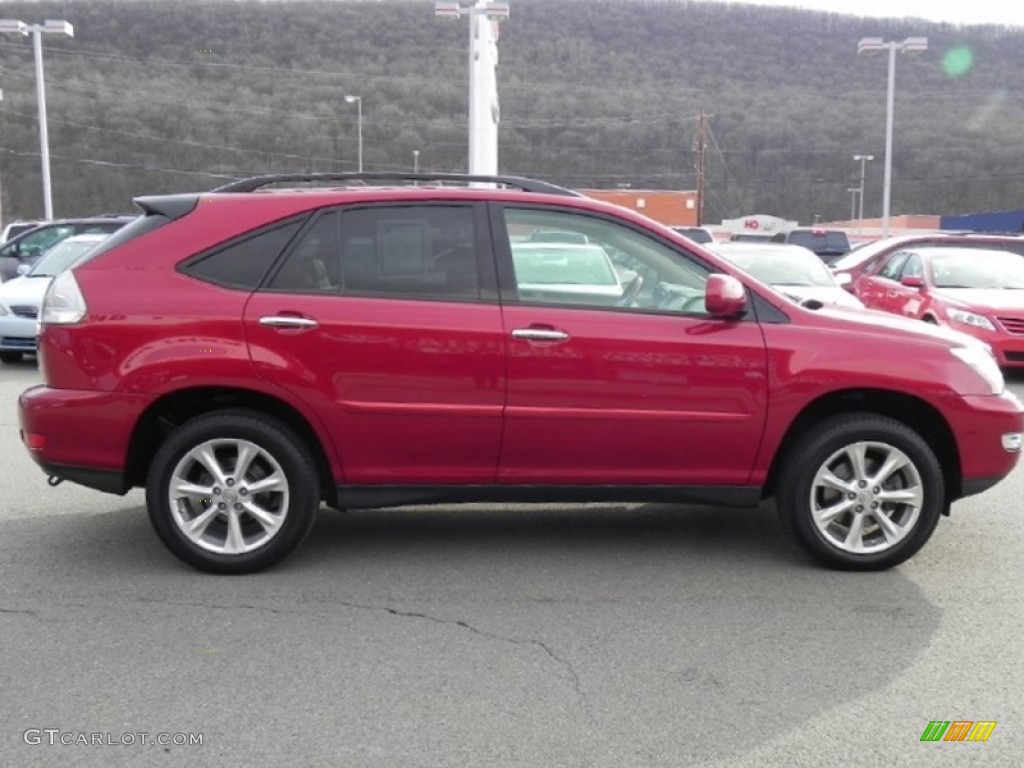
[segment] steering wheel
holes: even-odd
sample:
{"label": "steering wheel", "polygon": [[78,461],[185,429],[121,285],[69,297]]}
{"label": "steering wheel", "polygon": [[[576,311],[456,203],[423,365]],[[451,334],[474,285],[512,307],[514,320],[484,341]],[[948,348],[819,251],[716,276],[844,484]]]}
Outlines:
{"label": "steering wheel", "polygon": [[616,306],[627,307],[632,305],[639,293],[644,281],[642,276],[639,273],[623,294],[616,302]]}
{"label": "steering wheel", "polygon": [[679,312],[703,312],[706,310],[705,303],[705,295],[698,295],[687,299],[680,309]]}

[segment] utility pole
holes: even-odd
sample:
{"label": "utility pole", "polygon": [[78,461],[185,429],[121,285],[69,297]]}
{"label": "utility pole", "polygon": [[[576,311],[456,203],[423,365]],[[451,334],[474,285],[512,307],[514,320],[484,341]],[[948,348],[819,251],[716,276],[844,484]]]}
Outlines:
{"label": "utility pole", "polygon": [[706,116],[703,109],[699,113],[698,134],[696,144],[696,150],[697,154],[696,163],[696,225],[701,226],[703,222],[703,208],[706,162]]}
{"label": "utility pole", "polygon": [[498,125],[500,121],[496,70],[498,59],[499,22],[509,18],[509,3],[497,0],[435,0],[435,15],[450,18],[469,17],[469,57],[468,61],[469,103],[468,172],[473,175],[496,175],[498,171]]}

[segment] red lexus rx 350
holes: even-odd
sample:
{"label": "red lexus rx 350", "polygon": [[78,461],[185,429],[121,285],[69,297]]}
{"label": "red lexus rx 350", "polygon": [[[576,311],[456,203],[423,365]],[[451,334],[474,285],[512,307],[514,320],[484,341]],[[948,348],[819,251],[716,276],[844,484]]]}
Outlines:
{"label": "red lexus rx 350", "polygon": [[[54,279],[42,306],[39,348],[44,382],[20,396],[21,437],[34,458],[51,477],[118,494],[143,486],[154,530],[174,554],[201,570],[234,573],[257,571],[282,559],[309,533],[319,507],[352,508],[435,502],[670,501],[749,507],[772,495],[785,524],[805,550],[827,566],[876,570],[901,563],[921,548],[953,501],[989,488],[1011,472],[1019,457],[1024,414],[987,346],[968,336],[882,313],[799,305],[670,229],[633,212],[533,180],[432,175],[342,174],[258,177],[205,193],[138,199],[145,215],[101,245],[89,260]],[[537,231],[567,233],[563,242],[529,242]]]}

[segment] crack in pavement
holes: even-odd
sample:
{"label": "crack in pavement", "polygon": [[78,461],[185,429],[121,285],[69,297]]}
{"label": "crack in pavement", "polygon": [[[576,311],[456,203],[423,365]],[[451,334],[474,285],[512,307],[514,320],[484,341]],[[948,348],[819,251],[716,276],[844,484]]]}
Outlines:
{"label": "crack in pavement", "polygon": [[39,611],[30,610],[22,609],[12,609],[0,607],[0,613],[13,614],[20,614],[29,615],[34,617],[39,616]]}
{"label": "crack in pavement", "polygon": [[524,640],[505,636],[481,630],[462,620],[444,619],[420,612],[402,611],[384,606],[365,605],[339,601],[339,604],[355,608],[374,610],[382,610],[397,617],[418,618],[441,624],[454,625],[481,636],[500,641],[522,646],[537,646],[548,656],[567,671],[572,680],[575,693],[580,700],[591,724],[596,727],[597,723],[588,699],[582,688],[580,677],[572,664],[566,659],[560,656],[547,644],[543,641],[531,638]]}
{"label": "crack in pavement", "polygon": [[[553,650],[547,643],[533,638],[521,639],[500,635],[482,630],[462,620],[441,618],[420,612],[398,610],[390,607],[336,600],[330,600],[332,604],[363,610],[381,611],[400,618],[417,618],[439,624],[456,626],[483,637],[520,646],[534,646],[541,649],[548,657],[564,669],[572,680],[573,689],[577,697],[581,702],[588,719],[595,728],[598,724],[590,703],[582,686],[580,677],[572,664]],[[199,602],[137,597],[133,599],[138,602],[232,610],[238,609],[264,611],[274,614],[295,615],[310,615],[307,611],[283,609],[247,604],[228,605]],[[94,607],[81,604],[71,604],[86,607]]]}

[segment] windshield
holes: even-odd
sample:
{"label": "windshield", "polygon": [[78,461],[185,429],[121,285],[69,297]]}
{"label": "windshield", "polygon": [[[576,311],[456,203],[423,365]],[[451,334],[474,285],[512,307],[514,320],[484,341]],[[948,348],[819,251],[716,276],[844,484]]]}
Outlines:
{"label": "windshield", "polygon": [[74,265],[80,257],[96,246],[100,241],[91,239],[87,241],[63,241],[48,251],[34,266],[27,274],[31,277],[52,277]]}
{"label": "windshield", "polygon": [[604,249],[599,246],[575,246],[525,247],[521,245],[513,245],[513,260],[517,281],[521,284],[557,284],[604,285],[609,286],[618,285],[616,274]]}
{"label": "windshield", "polygon": [[834,287],[835,283],[831,273],[821,260],[813,254],[791,253],[774,253],[758,251],[731,252],[723,247],[719,252],[737,266],[763,282],[773,285],[788,286],[809,286]]}
{"label": "windshield", "polygon": [[1015,254],[999,252],[982,252],[965,250],[961,253],[936,254],[932,259],[932,269],[933,281],[936,288],[998,289],[1009,289],[1024,290],[1024,259]]}

